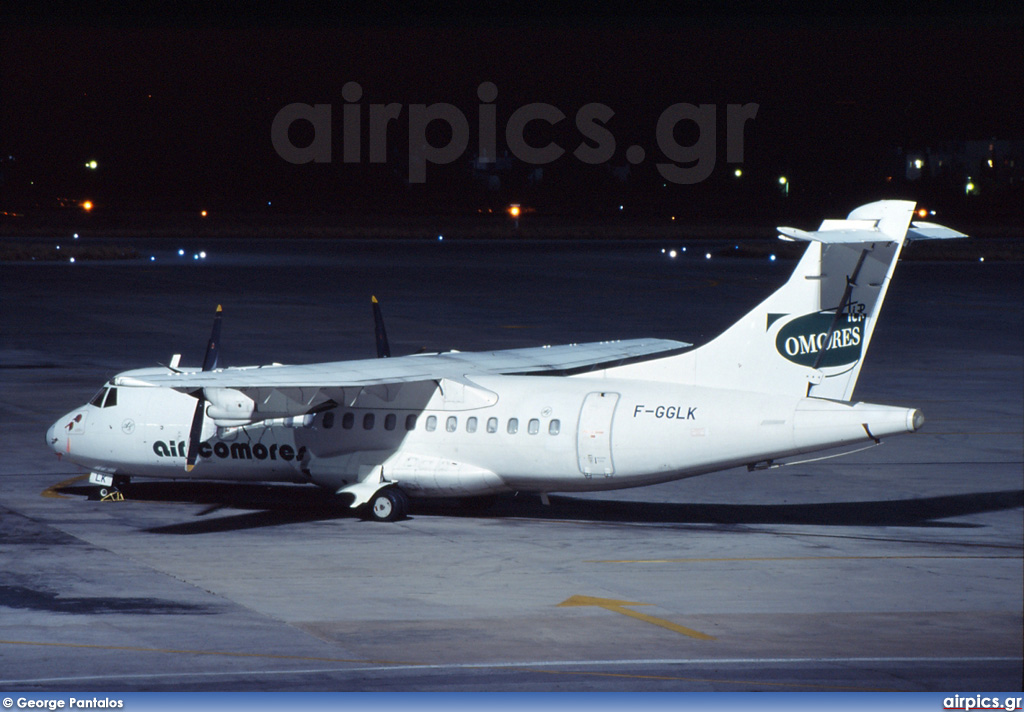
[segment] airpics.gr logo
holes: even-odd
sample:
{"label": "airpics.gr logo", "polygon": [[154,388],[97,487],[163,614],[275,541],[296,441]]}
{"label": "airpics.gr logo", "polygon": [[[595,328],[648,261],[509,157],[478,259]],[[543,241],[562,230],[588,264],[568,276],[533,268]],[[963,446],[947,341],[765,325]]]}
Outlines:
{"label": "airpics.gr logo", "polygon": [[[805,315],[794,319],[783,326],[776,337],[777,352],[791,362],[810,367],[840,367],[855,363],[861,358],[863,341],[864,315],[852,309],[836,321],[834,312],[824,311]],[[834,331],[832,326],[835,320]]]}

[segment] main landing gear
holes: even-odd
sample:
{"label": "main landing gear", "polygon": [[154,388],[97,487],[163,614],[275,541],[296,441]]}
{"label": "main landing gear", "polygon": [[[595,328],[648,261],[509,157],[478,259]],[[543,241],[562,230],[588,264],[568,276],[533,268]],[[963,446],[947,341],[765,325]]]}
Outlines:
{"label": "main landing gear", "polygon": [[363,515],[366,519],[383,522],[392,522],[405,518],[409,510],[409,500],[407,495],[400,489],[396,487],[387,487],[375,493],[364,508]]}

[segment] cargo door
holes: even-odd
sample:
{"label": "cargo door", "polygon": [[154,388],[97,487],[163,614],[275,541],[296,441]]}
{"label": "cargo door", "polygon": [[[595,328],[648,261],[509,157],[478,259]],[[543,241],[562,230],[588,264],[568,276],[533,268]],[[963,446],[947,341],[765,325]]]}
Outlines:
{"label": "cargo door", "polygon": [[581,472],[585,477],[600,476],[610,477],[614,474],[611,446],[611,429],[614,410],[620,395],[616,393],[595,392],[587,395],[583,403],[580,414],[577,435],[578,465]]}

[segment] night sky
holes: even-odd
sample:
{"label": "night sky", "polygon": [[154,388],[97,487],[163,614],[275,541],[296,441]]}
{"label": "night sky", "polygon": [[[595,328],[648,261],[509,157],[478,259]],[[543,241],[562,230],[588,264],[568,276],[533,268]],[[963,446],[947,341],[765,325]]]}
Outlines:
{"label": "night sky", "polygon": [[[332,11],[221,19],[162,15],[10,16],[0,30],[0,202],[37,207],[62,196],[130,210],[203,206],[247,210],[271,203],[297,210],[402,210],[407,205],[461,207],[525,197],[552,210],[573,210],[593,198],[627,194],[643,204],[706,198],[720,194],[739,166],[760,191],[785,172],[797,195],[876,197],[888,174],[901,179],[897,150],[933,146],[952,141],[1024,138],[1024,36],[1020,12],[919,15],[912,11],[857,15],[667,12],[533,13],[454,17],[379,12],[348,17]],[[469,169],[478,147],[479,84],[494,82],[498,155],[505,150],[504,127],[514,110],[536,101],[553,105],[568,117],[555,126],[533,121],[524,136],[534,146],[556,142],[567,152],[537,175],[521,163],[490,187]],[[659,115],[677,102],[717,107],[715,166],[709,178],[696,185],[667,185],[654,166],[664,159],[655,134]],[[445,166],[428,165],[425,183],[409,185],[409,105],[452,103],[467,117],[471,138],[461,158]],[[295,103],[332,105],[332,162],[293,165],[277,154],[271,142],[271,123],[282,108]],[[614,156],[598,165],[583,164],[571,154],[583,139],[573,120],[579,108],[597,101],[615,111],[605,128],[614,136]],[[400,103],[404,111],[388,132],[388,162],[374,165],[367,159],[367,106]],[[362,154],[356,163],[343,163],[343,86],[349,81],[361,86]],[[743,128],[743,164],[727,161],[726,106],[757,103],[757,115]],[[697,141],[699,128],[683,121],[672,136],[680,146]],[[300,121],[289,134],[296,145],[312,140],[311,126]],[[432,144],[445,144],[448,129],[435,122],[427,133]],[[630,146],[644,147],[645,159],[631,166],[625,154]],[[628,167],[630,180],[615,180],[616,172]]]}

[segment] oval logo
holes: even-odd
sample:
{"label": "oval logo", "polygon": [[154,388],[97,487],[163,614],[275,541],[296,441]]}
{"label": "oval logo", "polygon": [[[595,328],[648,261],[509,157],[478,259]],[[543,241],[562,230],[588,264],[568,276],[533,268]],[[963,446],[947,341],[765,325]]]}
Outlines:
{"label": "oval logo", "polygon": [[790,361],[804,366],[813,367],[823,351],[818,367],[837,367],[852,364],[861,359],[864,321],[863,316],[856,314],[841,315],[831,336],[828,332],[835,314],[827,312],[817,312],[796,318],[784,325],[776,336],[776,348],[781,355]]}

